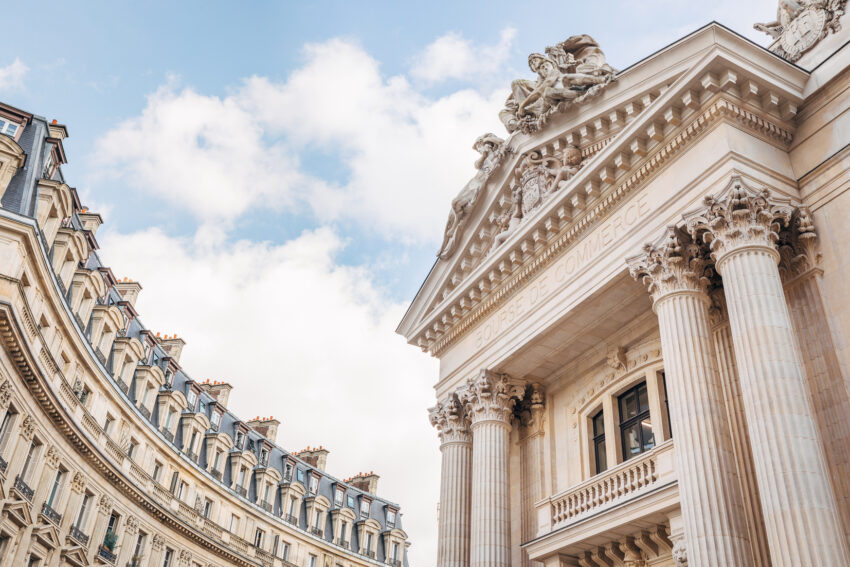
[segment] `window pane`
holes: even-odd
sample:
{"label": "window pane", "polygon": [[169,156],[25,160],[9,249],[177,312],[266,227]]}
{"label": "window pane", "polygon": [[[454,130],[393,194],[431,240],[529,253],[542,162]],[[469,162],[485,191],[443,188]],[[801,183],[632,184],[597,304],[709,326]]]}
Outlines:
{"label": "window pane", "polygon": [[640,422],[642,432],[643,446],[643,451],[647,451],[651,449],[655,446],[655,441],[650,419],[646,418]]}
{"label": "window pane", "polygon": [[649,410],[647,389],[645,383],[637,389],[639,401],[639,413],[641,413]]}
{"label": "window pane", "polygon": [[604,433],[604,417],[602,412],[599,412],[593,419],[593,428],[594,436],[598,436]]}
{"label": "window pane", "polygon": [[641,445],[639,435],[640,435],[639,424],[633,424],[624,428],[622,433],[623,435],[624,459],[628,459],[636,455],[641,453]]}
{"label": "window pane", "polygon": [[604,472],[607,468],[607,462],[606,445],[604,440],[600,442],[597,442],[595,446],[596,460],[596,472],[599,473]]}
{"label": "window pane", "polygon": [[636,395],[634,389],[624,395],[620,398],[621,416],[620,415],[621,421],[637,416],[638,412],[637,410]]}

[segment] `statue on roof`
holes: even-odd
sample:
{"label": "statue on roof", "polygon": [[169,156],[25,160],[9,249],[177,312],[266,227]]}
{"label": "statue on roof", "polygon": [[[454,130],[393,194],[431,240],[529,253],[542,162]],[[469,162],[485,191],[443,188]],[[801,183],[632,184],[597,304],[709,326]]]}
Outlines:
{"label": "statue on roof", "polygon": [[840,29],[839,20],[844,13],[847,0],[778,0],[776,19],[771,22],[754,24],[754,28],[770,35],[774,42],[769,49],[781,57],[795,62],[807,51],[828,35]]}
{"label": "statue on roof", "polygon": [[606,61],[604,54],[595,40],[587,35],[578,35],[545,49],[545,54],[533,53],[528,58],[529,68],[539,76],[536,80],[519,79],[512,82],[510,95],[499,115],[509,133],[519,130],[525,133],[537,131],[552,114],[565,111],[569,107],[597,94],[603,87],[613,80],[616,72]]}
{"label": "statue on roof", "polygon": [[477,138],[472,147],[481,154],[474,164],[477,170],[475,175],[452,201],[449,217],[446,224],[443,242],[438,255],[440,259],[447,259],[452,255],[458,244],[464,225],[477,202],[482,189],[502,158],[508,151],[503,139],[491,133],[487,133]]}

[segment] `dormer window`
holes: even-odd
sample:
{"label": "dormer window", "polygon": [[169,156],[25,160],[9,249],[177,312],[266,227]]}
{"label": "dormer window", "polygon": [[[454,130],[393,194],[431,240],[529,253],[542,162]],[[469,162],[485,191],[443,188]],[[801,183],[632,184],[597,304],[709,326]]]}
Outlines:
{"label": "dormer window", "polygon": [[262,448],[260,453],[260,457],[259,461],[261,466],[266,466],[268,463],[269,452],[267,448]]}
{"label": "dormer window", "polygon": [[194,411],[197,398],[197,394],[192,390],[190,389],[187,395],[187,400],[190,411]]}
{"label": "dormer window", "polygon": [[297,481],[303,484],[304,480],[304,471],[300,469],[298,469],[297,472]]}
{"label": "dormer window", "polygon": [[0,117],[0,133],[4,134],[14,139],[15,139],[18,132],[20,128],[20,125],[5,118]]}
{"label": "dormer window", "polygon": [[53,173],[54,168],[55,164],[55,160],[52,152],[49,152],[47,158],[45,161],[44,166],[42,173],[42,177],[46,179],[50,179]]}
{"label": "dormer window", "polygon": [[291,481],[292,477],[293,466],[290,462],[285,464],[284,473],[284,480],[289,481]]}
{"label": "dormer window", "polygon": [[[170,369],[165,372],[165,388],[171,388],[173,381],[173,373]],[[158,357],[154,354],[153,365],[158,365]]]}
{"label": "dormer window", "polygon": [[310,493],[316,494],[315,493],[317,492],[319,484],[319,478],[316,476],[311,475],[309,487]]}
{"label": "dormer window", "polygon": [[221,413],[217,412],[218,411],[214,411],[211,415],[211,423],[213,427],[217,429],[220,424],[221,420]]}
{"label": "dormer window", "polygon": [[360,509],[360,513],[361,517],[368,517],[370,513],[371,507],[371,501],[365,499],[361,499]]}
{"label": "dormer window", "polygon": [[340,487],[335,488],[334,503],[334,507],[340,508],[343,506],[345,491]]}
{"label": "dormer window", "polygon": [[346,500],[346,504],[348,508],[355,509],[355,500],[354,496],[349,495]]}
{"label": "dormer window", "polygon": [[386,523],[388,527],[393,527],[395,526],[396,514],[394,510],[390,509],[387,510],[386,519]]}
{"label": "dormer window", "polygon": [[243,444],[244,436],[243,432],[237,430],[236,434],[236,438],[234,446],[236,448],[241,450]]}

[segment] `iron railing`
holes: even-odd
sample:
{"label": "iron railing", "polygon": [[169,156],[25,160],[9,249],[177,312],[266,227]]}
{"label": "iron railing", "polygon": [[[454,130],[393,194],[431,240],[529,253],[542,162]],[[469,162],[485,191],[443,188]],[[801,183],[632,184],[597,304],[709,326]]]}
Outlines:
{"label": "iron railing", "polygon": [[17,476],[14,484],[14,488],[23,496],[31,503],[34,493],[33,489],[19,476]]}
{"label": "iron railing", "polygon": [[76,526],[71,526],[69,533],[69,537],[78,543],[83,547],[87,547],[90,539],[83,531]]}
{"label": "iron railing", "polygon": [[51,506],[46,503],[43,503],[41,514],[52,523],[58,526],[61,523],[62,515],[55,511]]}

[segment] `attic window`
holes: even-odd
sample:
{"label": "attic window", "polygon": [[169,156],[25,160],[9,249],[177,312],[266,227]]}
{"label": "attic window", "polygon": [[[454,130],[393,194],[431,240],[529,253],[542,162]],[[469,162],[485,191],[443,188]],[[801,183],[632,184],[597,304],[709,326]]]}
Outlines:
{"label": "attic window", "polygon": [[213,411],[211,415],[211,423],[213,427],[217,429],[220,423],[221,419],[221,413],[217,412],[218,411]]}
{"label": "attic window", "polygon": [[394,510],[389,509],[387,512],[386,516],[386,520],[387,526],[392,527],[394,527],[395,524],[396,514]]}
{"label": "attic window", "polygon": [[15,140],[21,126],[17,123],[13,122],[6,118],[0,118],[0,133],[4,134],[14,139]]}

